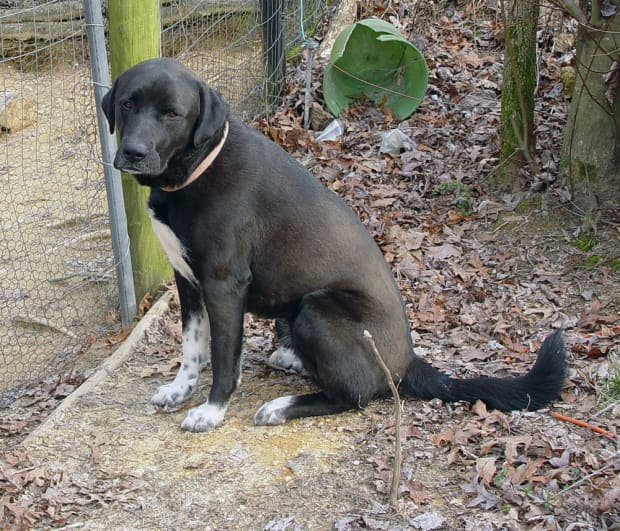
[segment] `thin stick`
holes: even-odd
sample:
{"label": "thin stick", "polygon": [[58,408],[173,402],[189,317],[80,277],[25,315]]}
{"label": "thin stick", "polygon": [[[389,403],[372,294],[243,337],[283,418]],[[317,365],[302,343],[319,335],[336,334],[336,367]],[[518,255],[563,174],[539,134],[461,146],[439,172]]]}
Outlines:
{"label": "thin stick", "polygon": [[594,418],[598,417],[604,413],[605,412],[614,407],[620,403],[620,400],[615,400],[617,401],[612,402],[602,409],[593,415]]}
{"label": "thin stick", "polygon": [[609,462],[608,464],[584,477],[576,481],[570,485],[561,490],[558,494],[561,495],[570,490],[585,482],[594,477],[602,473],[613,465]]}
{"label": "thin stick", "polygon": [[73,339],[78,339],[78,336],[71,331],[64,327],[56,324],[45,318],[38,318],[29,316],[21,315],[17,315],[12,318],[13,323],[20,324],[38,326],[45,327],[63,334]]}
{"label": "thin stick", "polygon": [[400,479],[402,459],[401,454],[401,435],[400,431],[401,421],[401,410],[399,394],[389,370],[385,364],[377,348],[373,338],[368,330],[364,330],[364,336],[370,344],[378,362],[385,375],[394,399],[395,425],[395,448],[393,472],[389,497],[389,503],[395,506],[398,496],[398,490]]}
{"label": "thin stick", "polygon": [[611,432],[597,426],[587,423],[587,422],[570,417],[560,414],[554,411],[551,411],[551,415],[556,419],[571,423],[581,427],[587,428],[595,432],[606,436],[613,439],[617,439],[617,435]]}

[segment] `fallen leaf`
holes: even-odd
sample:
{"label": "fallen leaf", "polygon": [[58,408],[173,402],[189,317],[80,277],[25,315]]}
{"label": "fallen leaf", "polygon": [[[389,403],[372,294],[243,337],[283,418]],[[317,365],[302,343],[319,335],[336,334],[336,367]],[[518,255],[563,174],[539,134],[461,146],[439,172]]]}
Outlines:
{"label": "fallen leaf", "polygon": [[600,513],[607,513],[615,510],[617,512],[618,508],[620,505],[620,487],[615,487],[607,491],[606,491],[596,504],[596,510]]}
{"label": "fallen leaf", "polygon": [[494,457],[486,457],[482,458],[478,458],[476,461],[476,470],[479,477],[483,480],[486,485],[490,484],[494,477],[496,472],[495,459]]}
{"label": "fallen leaf", "polygon": [[121,329],[118,332],[108,335],[105,340],[108,345],[114,345],[120,343],[126,339],[130,335],[131,330]]}
{"label": "fallen leaf", "polygon": [[585,330],[591,330],[600,324],[610,324],[620,320],[620,314],[614,314],[606,316],[599,315],[602,308],[601,300],[593,298],[591,306],[588,311],[582,314],[576,326]]}
{"label": "fallen leaf", "polygon": [[494,356],[496,354],[493,352],[486,352],[480,349],[467,347],[459,349],[459,353],[464,362],[468,362],[481,360],[482,361],[486,360]]}
{"label": "fallen leaf", "polygon": [[430,435],[430,441],[436,446],[447,446],[452,443],[454,436],[454,431],[451,429],[449,429],[440,433]]}
{"label": "fallen leaf", "polygon": [[275,519],[270,521],[264,526],[263,531],[285,531],[291,528],[291,524],[295,521],[295,516],[289,516],[281,519]]}
{"label": "fallen leaf", "polygon": [[443,528],[446,522],[445,518],[433,512],[428,513],[423,513],[409,520],[410,525],[416,529],[419,529],[423,531],[431,531],[437,529]]}
{"label": "fallen leaf", "polygon": [[530,444],[533,436],[527,435],[524,436],[510,436],[502,437],[498,440],[505,444],[505,453],[506,459],[509,464],[514,463],[518,456],[518,447],[523,444],[525,453]]}
{"label": "fallen leaf", "polygon": [[419,279],[422,268],[421,264],[410,256],[411,255],[406,255],[398,264],[396,267],[397,271],[411,281],[415,281]]}
{"label": "fallen leaf", "polygon": [[451,244],[446,244],[442,245],[436,246],[427,249],[426,254],[427,257],[438,260],[444,260],[449,258],[461,256],[462,252],[459,248]]}
{"label": "fallen leaf", "polygon": [[410,483],[407,487],[409,493],[409,497],[418,505],[426,505],[429,501],[429,497],[425,490],[422,482],[418,481],[415,481]]}
{"label": "fallen leaf", "polygon": [[369,205],[373,208],[384,208],[390,206],[396,202],[396,198],[380,198],[371,201]]}
{"label": "fallen leaf", "polygon": [[467,507],[474,507],[481,506],[486,510],[494,508],[500,501],[499,497],[493,494],[488,492],[484,486],[483,481],[476,475],[469,484],[463,485],[461,487],[466,493],[475,495],[474,499],[467,503]]}
{"label": "fallen leaf", "polygon": [[528,459],[526,463],[521,465],[508,473],[508,477],[513,485],[519,485],[525,482],[531,482],[545,460],[541,458],[539,459]]}
{"label": "fallen leaf", "polygon": [[478,400],[473,404],[472,408],[472,412],[481,417],[484,418],[488,416],[488,411],[485,403],[480,400]]}
{"label": "fallen leaf", "polygon": [[144,367],[140,372],[140,376],[143,378],[151,377],[152,376],[158,374],[165,376],[170,376],[176,374],[177,370],[181,363],[181,358],[177,358],[172,360],[161,363],[148,366]]}
{"label": "fallen leaf", "polygon": [[152,306],[153,302],[153,298],[151,292],[147,292],[140,301],[138,305],[138,317],[143,317],[148,311]]}
{"label": "fallen leaf", "polygon": [[569,465],[571,452],[568,450],[563,450],[561,457],[556,457],[549,459],[549,463],[555,468],[565,467]]}
{"label": "fallen leaf", "polygon": [[101,463],[102,455],[101,451],[99,447],[95,445],[89,445],[90,449],[90,455],[91,463],[94,465]]}

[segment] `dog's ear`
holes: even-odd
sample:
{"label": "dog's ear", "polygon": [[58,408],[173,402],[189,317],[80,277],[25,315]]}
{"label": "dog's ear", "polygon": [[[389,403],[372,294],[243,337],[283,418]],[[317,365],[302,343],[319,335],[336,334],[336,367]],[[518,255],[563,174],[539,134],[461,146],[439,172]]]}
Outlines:
{"label": "dog's ear", "polygon": [[220,94],[215,90],[209,87],[204,82],[199,82],[200,109],[199,116],[196,123],[194,133],[194,146],[198,146],[213,136],[217,131],[221,129],[226,119],[227,113],[227,107]]}
{"label": "dog's ear", "polygon": [[114,102],[115,96],[116,83],[114,83],[113,87],[103,96],[101,105],[104,113],[107,119],[109,124],[110,134],[114,134],[115,124],[115,106]]}

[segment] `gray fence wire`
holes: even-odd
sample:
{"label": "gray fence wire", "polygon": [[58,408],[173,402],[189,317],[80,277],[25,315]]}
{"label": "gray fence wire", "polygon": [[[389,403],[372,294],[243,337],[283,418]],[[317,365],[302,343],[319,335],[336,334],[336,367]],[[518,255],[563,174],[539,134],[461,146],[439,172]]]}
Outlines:
{"label": "gray fence wire", "polygon": [[[83,2],[68,0],[0,0],[0,179],[3,185],[0,204],[0,408],[9,403],[12,390],[76,366],[87,357],[92,344],[118,328],[118,295],[92,83]],[[163,0],[162,5],[162,56],[178,58],[223,94],[233,110],[248,120],[269,111],[283,80],[285,55],[298,56],[302,32],[311,35],[327,9],[325,0],[232,0]]]}

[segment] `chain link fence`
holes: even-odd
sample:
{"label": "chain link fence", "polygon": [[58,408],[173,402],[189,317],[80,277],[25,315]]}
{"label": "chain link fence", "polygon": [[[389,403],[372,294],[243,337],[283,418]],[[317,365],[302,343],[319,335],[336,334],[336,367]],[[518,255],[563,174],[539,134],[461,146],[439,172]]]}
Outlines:
{"label": "chain link fence", "polygon": [[[118,327],[118,298],[97,127],[82,1],[0,0],[0,178],[3,184],[0,209],[0,408],[7,403],[10,391],[74,366],[87,353],[93,344]],[[162,2],[162,55],[179,59],[223,94],[233,109],[247,120],[269,111],[283,79],[286,53],[295,55],[303,33],[311,35],[327,9],[323,0],[262,0],[258,1],[178,0]]]}

